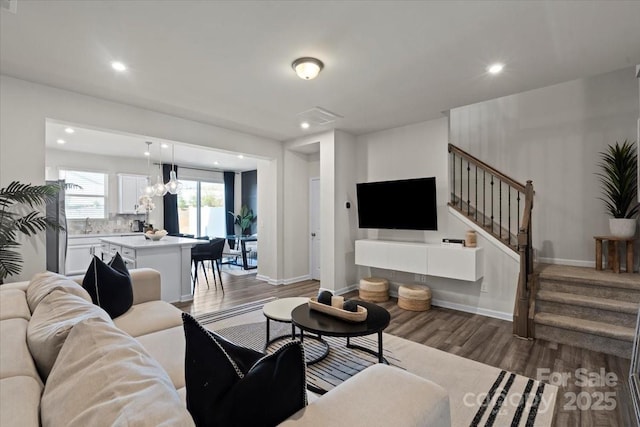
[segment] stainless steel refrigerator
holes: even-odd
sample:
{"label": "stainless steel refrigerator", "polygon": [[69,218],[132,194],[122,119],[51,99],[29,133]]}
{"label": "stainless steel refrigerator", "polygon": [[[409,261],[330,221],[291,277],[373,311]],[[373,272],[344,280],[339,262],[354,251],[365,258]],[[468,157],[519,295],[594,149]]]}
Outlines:
{"label": "stainless steel refrigerator", "polygon": [[67,222],[65,210],[65,180],[59,180],[55,181],[46,181],[47,184],[57,184],[60,188],[57,197],[46,204],[46,217],[63,227],[63,229],[55,230],[47,228],[46,235],[46,264],[47,270],[62,274],[65,274],[65,266],[68,242],[67,229]]}

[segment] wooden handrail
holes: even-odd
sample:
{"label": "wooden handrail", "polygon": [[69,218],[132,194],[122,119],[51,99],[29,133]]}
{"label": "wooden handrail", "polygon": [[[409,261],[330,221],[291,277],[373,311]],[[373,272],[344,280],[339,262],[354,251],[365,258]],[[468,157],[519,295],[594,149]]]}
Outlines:
{"label": "wooden handrail", "polygon": [[448,144],[448,152],[452,152],[457,154],[461,157],[489,172],[493,175],[500,179],[500,181],[504,182],[521,192],[525,193],[526,186],[516,181],[497,170],[491,166],[482,161],[470,154],[451,144]]}

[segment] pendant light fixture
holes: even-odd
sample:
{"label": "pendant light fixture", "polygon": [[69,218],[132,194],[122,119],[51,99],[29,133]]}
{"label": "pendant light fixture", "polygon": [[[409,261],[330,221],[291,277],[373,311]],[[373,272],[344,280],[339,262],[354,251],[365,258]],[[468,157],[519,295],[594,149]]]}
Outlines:
{"label": "pendant light fixture", "polygon": [[170,173],[170,178],[169,182],[165,186],[166,190],[171,194],[174,195],[178,194],[182,187],[182,183],[177,180],[177,176],[175,170],[175,157],[174,146],[172,143],[172,167]]}
{"label": "pendant light fixture", "polygon": [[160,155],[160,159],[159,166],[160,172],[158,173],[156,182],[153,187],[154,191],[154,196],[162,197],[163,196],[167,193],[167,189],[166,189],[162,179],[161,177],[162,171],[162,149],[161,145],[159,145]]}
{"label": "pendant light fixture", "polygon": [[155,191],[153,185],[151,185],[151,179],[150,158],[151,154],[150,149],[151,144],[152,146],[152,142],[146,141],[147,147],[147,151],[144,153],[147,158],[147,169],[148,173],[147,178],[147,184],[145,188],[144,189],[144,194],[150,197],[154,195]]}

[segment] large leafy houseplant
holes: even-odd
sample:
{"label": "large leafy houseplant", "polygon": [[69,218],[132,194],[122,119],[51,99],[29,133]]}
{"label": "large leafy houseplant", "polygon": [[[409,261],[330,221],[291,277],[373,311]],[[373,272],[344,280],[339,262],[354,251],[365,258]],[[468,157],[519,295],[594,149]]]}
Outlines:
{"label": "large leafy houseplant", "polygon": [[34,185],[21,183],[13,180],[6,188],[0,188],[0,285],[7,276],[19,274],[22,270],[23,258],[18,249],[21,244],[18,239],[20,235],[34,236],[50,227],[56,229],[63,227],[47,218],[38,208],[54,197],[60,190],[59,185]]}
{"label": "large leafy houseplant", "polygon": [[247,205],[242,205],[239,214],[229,211],[228,213],[234,217],[234,224],[239,226],[243,235],[247,235],[251,234],[251,228],[252,224],[256,221],[257,217],[254,213],[253,210],[248,208]]}
{"label": "large leafy houseplant", "polygon": [[[638,201],[638,181],[637,176],[638,170],[637,155],[635,143],[625,140],[622,145],[617,142],[613,145],[608,145],[607,150],[600,153],[600,160],[599,165],[601,172],[597,173],[602,185],[602,195],[599,199],[604,202],[607,212],[615,219],[626,219],[628,230],[625,236],[620,235],[620,237],[631,237],[635,232],[635,220],[640,208]],[[618,235],[613,229],[615,221],[610,221],[612,234]]]}

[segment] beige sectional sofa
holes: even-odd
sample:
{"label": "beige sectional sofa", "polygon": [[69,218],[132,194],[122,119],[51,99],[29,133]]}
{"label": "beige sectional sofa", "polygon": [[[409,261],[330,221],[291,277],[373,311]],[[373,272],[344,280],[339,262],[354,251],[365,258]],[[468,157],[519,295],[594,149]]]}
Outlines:
{"label": "beige sectional sofa", "polygon": [[[31,281],[0,285],[0,427],[19,426],[190,426],[194,424],[185,406],[184,352],[185,344],[180,310],[160,300],[160,277],[157,271],[149,269],[131,270],[134,303],[130,310],[112,321],[102,309],[92,304],[82,288],[68,278],[48,273],[37,276]],[[321,397],[311,396],[309,405],[283,422],[284,426],[355,426],[359,425],[450,426],[449,402],[447,392],[436,384],[401,370],[384,365],[374,365]]]}

